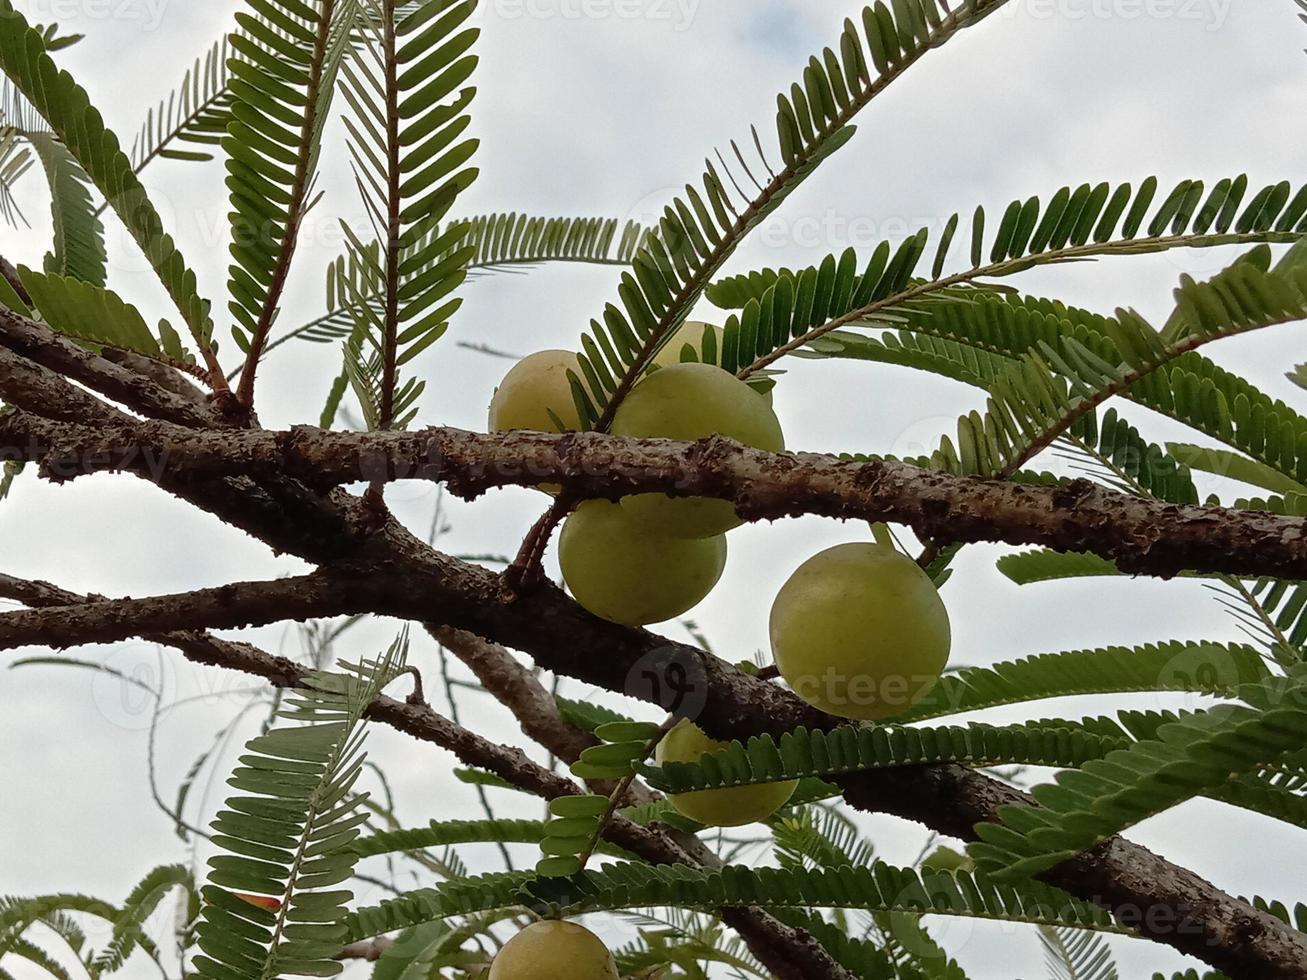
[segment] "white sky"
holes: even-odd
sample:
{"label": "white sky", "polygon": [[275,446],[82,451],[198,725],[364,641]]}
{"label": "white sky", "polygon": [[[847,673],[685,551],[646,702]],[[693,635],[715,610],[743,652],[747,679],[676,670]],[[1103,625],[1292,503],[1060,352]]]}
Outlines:
{"label": "white sky", "polygon": [[[1303,177],[1307,156],[1300,125],[1307,107],[1307,33],[1289,0],[1013,0],[1011,7],[929,57],[859,118],[860,132],[736,257],[730,271],[813,262],[852,243],[861,250],[984,203],[992,214],[1013,198],[1086,181],[1250,174],[1254,184]],[[860,6],[792,1],[502,0],[485,4],[475,120],[483,176],[466,200],[466,209],[646,217],[700,171],[705,153],[756,124],[770,135],[776,97]],[[155,864],[189,859],[166,818],[147,802],[146,710],[92,674],[32,667],[0,677],[0,895],[79,891],[117,900]],[[104,477],[57,489],[24,478],[0,511],[0,569],[86,591],[138,596],[293,573],[303,567],[130,479]],[[1239,638],[1232,622],[1198,583],[1059,583],[1020,591],[992,570],[998,548],[971,547],[945,593],[955,628],[955,662],[977,664],[1050,650],[1176,639]],[[465,288],[467,303],[449,334],[417,363],[429,383],[419,423],[482,427],[489,395],[508,364],[456,346],[462,340],[520,353],[568,345],[615,294],[616,270],[567,267],[481,279]],[[129,0],[33,0],[17,4],[37,20],[55,19],[89,38],[64,57],[124,139],[230,20],[235,4]],[[775,399],[793,449],[901,453],[930,446],[981,398],[975,390],[869,363],[794,362]],[[1233,891],[1289,898],[1303,876],[1303,836],[1260,817],[1211,805],[1191,805],[1146,823],[1128,835]],[[740,660],[763,648],[769,599],[798,564],[825,545],[866,537],[865,527],[808,519],[736,531],[723,584],[694,614],[720,654]],[[178,667],[176,656],[130,642],[78,653],[159,680],[176,696],[207,695],[165,717],[156,766],[166,799],[211,736],[248,698],[246,680]],[[1229,253],[1176,253],[1040,271],[1022,277],[1022,288],[1102,310],[1129,304],[1161,317],[1180,273],[1209,274],[1229,261]],[[221,168],[162,161],[146,180],[210,296],[221,296],[225,280]],[[474,796],[450,780],[451,756],[377,729],[370,745],[389,773],[406,824],[478,814]],[[339,140],[324,155],[329,198],[310,225],[283,321],[288,328],[320,312],[323,268],[340,247],[335,215],[361,218]],[[333,348],[283,347],[262,372],[261,413],[265,426],[315,421],[338,359]],[[511,553],[542,505],[538,494],[504,490],[475,505],[449,504],[444,548],[456,553]],[[975,978],[1043,977],[1036,935],[1026,929],[950,921],[934,931]],[[1296,405],[1304,398],[1281,374],[1303,357],[1288,328],[1226,342],[1212,356]],[[154,316],[165,315],[159,290],[119,230],[111,227],[112,285]],[[38,177],[24,182],[31,229],[0,229],[0,253],[35,266],[48,246],[49,221]],[[865,821],[889,861],[911,862],[926,839],[920,828],[886,817]],[[1180,967],[1182,960],[1157,946],[1118,942],[1125,975]],[[508,741],[519,735],[502,711],[463,691],[464,719]],[[400,514],[425,528],[437,495],[431,487],[395,486],[389,495]],[[1107,701],[1085,701],[993,715],[1006,719],[1106,712]],[[362,628],[342,653],[371,652],[393,636],[393,623]],[[1158,441],[1181,433],[1178,428],[1131,406],[1125,414]],[[260,629],[252,637],[270,649],[296,650],[293,629]],[[464,856],[479,870],[499,869],[494,850],[467,848]],[[430,668],[433,652],[419,640],[412,661]],[[1175,700],[1130,698],[1131,707],[1167,707]],[[614,943],[631,936],[629,925],[604,925]],[[126,976],[151,975],[141,961]]]}

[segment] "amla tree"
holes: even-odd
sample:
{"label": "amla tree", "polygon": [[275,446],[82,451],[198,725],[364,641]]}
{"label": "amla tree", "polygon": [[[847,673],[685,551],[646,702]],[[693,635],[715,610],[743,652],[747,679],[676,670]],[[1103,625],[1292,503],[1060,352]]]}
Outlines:
{"label": "amla tree", "polygon": [[[178,938],[188,973],[217,979],[332,974],[347,958],[379,958],[376,975],[696,977],[705,963],[779,978],[964,976],[920,923],[927,914],[1005,919],[1040,927],[1060,975],[1115,976],[1101,934],[1134,934],[1169,945],[1236,979],[1307,977],[1303,906],[1235,897],[1118,836],[1142,819],[1203,796],[1307,827],[1307,683],[1301,582],[1307,575],[1307,418],[1206,358],[1203,347],[1307,317],[1307,186],[1250,187],[1246,177],[1067,185],[807,268],[724,273],[737,245],[835,152],[857,153],[853,121],[885,90],[1004,4],[1002,0],[892,0],[857,11],[779,99],[774,125],[716,155],[649,228],[603,220],[464,215],[459,198],[477,176],[470,125],[479,39],[465,0],[247,0],[227,37],[146,124],[130,154],[56,58],[70,40],[0,3],[0,64],[9,80],[4,180],[36,161],[48,176],[58,234],[40,268],[6,264],[0,286],[0,442],[9,478],[65,482],[106,470],[137,477],[313,568],[307,575],[117,601],[5,576],[0,595],[28,608],[0,614],[0,648],[66,648],[141,637],[198,666],[245,672],[282,691],[274,726],[239,755],[226,805],[181,829],[210,837],[204,874],[168,865],[151,872],[121,905],[59,894],[0,904],[0,954],[63,973],[35,938],[39,924],[61,933],[95,976],[161,950],[141,924],[173,888],[187,897]],[[1076,576],[1203,576],[1241,605],[1257,628],[1252,643],[1176,643],[1062,653],[943,674],[951,628],[939,596],[960,548],[978,540],[1028,546],[999,564],[1019,584]],[[574,347],[515,370],[490,407],[491,433],[409,429],[425,386],[413,359],[446,333],[470,270],[555,260],[619,264],[621,282]],[[887,363],[979,386],[988,398],[922,459],[814,455],[785,444],[768,396],[791,355]],[[871,523],[862,542],[809,562],[784,590],[772,617],[778,672],[627,626],[682,612],[714,587],[735,525],[805,513]],[[470,730],[434,709],[403,635],[386,652],[305,666],[211,631],[372,615],[406,620],[464,663],[559,765],[541,766],[512,745],[516,732]],[[388,725],[459,757],[470,795],[492,785],[548,800],[548,819],[392,825],[389,807],[367,797],[366,725]],[[1182,276],[1171,317],[1154,324],[1126,308],[1105,316],[1021,293],[1021,272],[1053,262],[1216,246],[1243,246],[1239,261],[1205,282]],[[389,513],[385,487],[396,480],[436,481],[468,500],[499,486],[547,487],[546,511],[505,569],[458,559],[429,545]],[[224,159],[232,238],[226,303],[205,296],[138,177],[155,159]],[[328,313],[296,328],[284,297],[306,215],[324,207],[315,181],[331,118],[342,118],[367,222],[344,226],[349,248],[328,275]],[[260,365],[304,339],[338,343],[344,362],[318,426],[266,429],[257,415]],[[1020,703],[1041,719],[1045,697],[1129,691],[1195,692],[1219,703],[1203,710],[989,725],[949,723],[950,715]],[[177,312],[155,328],[107,283],[104,208],[129,230]],[[957,840],[915,868],[883,863],[848,819],[858,811],[895,813]],[[554,675],[643,698],[671,714],[662,725],[554,697],[523,658]],[[382,854],[420,870],[431,885],[359,908],[350,889],[362,861]],[[437,848],[477,842],[539,845],[535,869],[476,876]],[[726,866],[699,822],[763,821],[774,861]],[[566,919],[649,907],[670,923],[615,952]],[[1153,408],[1223,448],[1154,445],[1119,412]],[[1199,501],[1193,471],[1218,472],[1248,485],[1247,498]],[[580,602],[542,576],[541,561],[563,521],[563,566]],[[1074,454],[1092,475],[1070,480],[1039,468],[1049,449]],[[1028,791],[987,771],[1007,765],[1060,770]],[[78,916],[110,922],[105,946],[88,951]],[[347,398],[364,422],[360,432],[333,428]],[[715,326],[687,319],[704,297],[722,311]],[[316,632],[320,652],[343,632]]]}

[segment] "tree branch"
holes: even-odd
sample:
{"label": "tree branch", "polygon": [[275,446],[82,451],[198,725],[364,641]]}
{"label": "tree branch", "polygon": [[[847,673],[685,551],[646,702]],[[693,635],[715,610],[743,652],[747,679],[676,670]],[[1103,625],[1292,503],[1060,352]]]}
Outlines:
{"label": "tree branch", "polygon": [[[278,687],[297,686],[307,674],[307,669],[287,658],[271,655],[249,644],[215,637],[206,632],[183,630],[144,635],[144,639],[178,649],[191,662],[202,665],[236,670],[262,677]],[[0,573],[0,597],[16,600],[36,610],[70,606],[81,607],[111,601],[100,595],[79,595],[46,582],[26,580]]]}
{"label": "tree branch", "polygon": [[1051,547],[1065,551],[1089,551],[1114,560],[1123,571],[1167,577],[1188,570],[1307,579],[1307,519],[1218,507],[1185,506],[1122,494],[1080,479],[1060,486],[1034,486],[941,473],[891,461],[852,462],[812,453],[774,455],[718,438],[683,444],[659,439],[623,439],[594,433],[562,435],[536,433],[480,434],[445,428],[412,433],[329,433],[316,429],[198,433],[156,421],[89,427],[16,412],[0,420],[0,452],[41,463],[43,475],[59,483],[87,473],[123,470],[157,482],[163,477],[212,478],[241,473],[260,479],[287,473],[315,486],[405,478],[446,482],[459,497],[472,498],[493,487],[559,482],[578,497],[616,499],[630,494],[653,493],[731,500],[745,520],[770,520],[803,514],[908,524],[922,537]]}
{"label": "tree branch", "polygon": [[[745,738],[763,732],[779,736],[800,726],[829,729],[845,722],[818,712],[787,691],[746,674],[696,648],[594,619],[549,583],[528,596],[511,596],[493,572],[430,552],[427,558],[356,570],[355,577],[339,579],[346,606],[421,621],[436,618],[526,652],[553,671],[671,708],[686,690],[640,682],[651,671],[658,675],[674,663],[689,674],[694,721],[715,738]],[[1273,917],[1229,896],[1201,878],[1119,837],[1051,870],[1044,878],[1087,900],[1101,904],[1145,936],[1198,957],[1233,976],[1279,980],[1301,977],[1307,964],[1307,938]],[[875,771],[837,779],[853,806],[919,821],[950,836],[974,840],[976,822],[997,820],[1002,806],[1031,803],[1025,794],[959,764]],[[130,626],[109,602],[53,610],[76,615],[84,629],[91,610],[112,616],[111,628],[94,628],[93,635],[121,637],[150,632]],[[233,625],[248,619],[256,588],[245,586],[241,613],[232,614],[206,594],[198,594],[191,607]],[[387,707],[384,720],[414,735],[432,722],[414,708],[397,703]],[[518,767],[526,758],[512,749],[513,754],[472,763],[505,775],[497,766]],[[438,726],[428,740],[444,732],[453,752],[472,751],[471,734],[454,734]],[[540,782],[532,792],[569,782],[527,761]],[[0,615],[0,648],[12,642],[12,618],[29,614]],[[318,615],[322,605],[315,601],[297,614]],[[19,642],[40,642],[29,629]],[[142,600],[166,606],[165,600]],[[54,635],[67,639],[68,629]]]}
{"label": "tree branch", "polygon": [[34,644],[62,650],[75,645],[112,642],[132,637],[146,637],[200,628],[239,628],[295,619],[321,618],[370,610],[361,590],[347,575],[320,573],[268,582],[242,583],[180,594],[140,599],[127,598],[58,605],[0,614],[0,650]]}
{"label": "tree branch", "polygon": [[1124,572],[1170,577],[1186,570],[1307,579],[1307,518],[1214,507],[1176,505],[1107,490],[1082,479],[1051,487],[945,474],[891,461],[851,462],[819,454],[768,454],[718,437],[694,443],[624,439],[593,433],[558,435],[522,432],[488,435],[439,428],[417,433],[337,433],[302,427],[279,433],[263,431],[194,432],[154,421],[91,428],[14,412],[0,421],[0,451],[42,463],[42,474],[58,482],[91,472],[126,470],[156,482],[165,474],[191,478],[243,474],[258,479],[287,474],[318,488],[359,481],[418,479],[446,482],[457,495],[472,498],[494,487],[558,482],[575,497],[615,499],[630,494],[656,492],[731,500],[744,518],[756,521],[806,514],[908,524],[923,538],[1039,545],[1065,551],[1087,551],[1115,561]]}
{"label": "tree branch", "polygon": [[0,310],[0,346],[52,371],[77,381],[106,396],[148,416],[192,427],[209,428],[215,425],[215,418],[203,400],[202,393],[174,371],[157,364],[158,371],[168,371],[173,377],[173,384],[168,386],[140,371],[131,369],[133,364],[148,360],[125,352],[118,357],[125,363],[119,364],[80,346],[67,337],[57,334],[48,327],[9,311]]}
{"label": "tree branch", "polygon": [[533,674],[505,648],[466,631],[443,626],[430,626],[429,630],[432,636],[472,671],[484,689],[512,711],[526,735],[569,764],[578,760],[582,751],[600,743],[592,735],[570,724],[562,717],[556,701]]}
{"label": "tree branch", "polygon": [[[367,717],[418,739],[432,743],[454,753],[463,763],[495,774],[518,787],[548,800],[585,793],[576,783],[537,764],[518,749],[491,742],[441,716],[425,703],[418,704],[381,696],[368,708]],[[721,918],[740,933],[756,956],[781,980],[855,980],[808,932],[781,923],[769,914],[756,908],[721,909]],[[251,645],[224,640],[199,631],[178,631],[145,636],[149,640],[177,648],[190,661],[260,676],[277,687],[299,687],[307,680],[309,669],[285,658],[273,656]],[[604,834],[608,840],[654,864],[702,864],[659,826],[642,826],[618,815],[608,822]],[[50,584],[0,575],[0,597],[12,598],[44,611],[84,609],[102,604],[98,596],[80,596]],[[341,958],[375,958],[384,949],[373,944],[357,944],[344,950]]]}

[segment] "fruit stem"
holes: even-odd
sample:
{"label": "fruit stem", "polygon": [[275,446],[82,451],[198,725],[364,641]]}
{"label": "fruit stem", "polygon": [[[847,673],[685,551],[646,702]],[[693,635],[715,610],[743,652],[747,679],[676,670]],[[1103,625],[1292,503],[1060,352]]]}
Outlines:
{"label": "fruit stem", "polygon": [[926,569],[939,557],[943,549],[936,541],[929,541],[918,556],[916,562],[921,568]]}
{"label": "fruit stem", "polygon": [[897,550],[895,542],[891,531],[887,524],[882,522],[878,522],[871,525],[871,529],[875,540],[879,545],[895,550]]}
{"label": "fruit stem", "polygon": [[580,501],[577,497],[564,490],[560,492],[553,505],[535,523],[524,539],[517,555],[514,560],[503,573],[503,580],[511,591],[519,595],[528,593],[538,586],[543,577],[542,563],[544,554],[555,529]]}

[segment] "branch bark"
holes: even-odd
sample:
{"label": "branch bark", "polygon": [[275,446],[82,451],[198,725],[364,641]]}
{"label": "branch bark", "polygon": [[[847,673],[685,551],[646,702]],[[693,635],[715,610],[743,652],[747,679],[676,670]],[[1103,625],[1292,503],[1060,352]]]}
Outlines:
{"label": "branch bark", "polygon": [[562,717],[556,701],[535,676],[505,648],[466,631],[444,626],[431,626],[430,634],[473,672],[485,690],[511,710],[526,735],[567,763],[575,762],[583,751],[600,743],[592,735],[570,724]]}
{"label": "branch bark", "polygon": [[[316,575],[292,581],[291,596],[311,596],[314,610],[322,593],[349,606],[414,620],[437,618],[529,653],[550,670],[688,714],[713,737],[745,739],[762,731],[779,736],[800,726],[829,729],[843,723],[808,706],[788,691],[750,676],[696,648],[597,620],[548,583],[527,597],[511,596],[492,572],[432,553],[427,560],[361,569],[332,585],[310,586]],[[1301,979],[1307,966],[1307,938],[1272,916],[1225,894],[1199,876],[1119,837],[1049,872],[1044,879],[1112,911],[1142,935],[1198,957],[1232,976],[1271,980]],[[997,820],[1000,807],[1031,802],[1025,794],[964,766],[948,765],[871,771],[837,780],[853,806],[918,821],[951,836],[974,840],[977,822]],[[94,636],[120,638],[159,630],[162,608],[178,608],[177,597],[128,601],[151,616],[147,629],[135,630],[112,602],[60,608],[60,622],[89,623],[97,614],[112,614],[113,623],[95,630]],[[231,625],[267,609],[257,592],[261,585],[240,587],[235,611],[208,590],[183,603],[192,626],[206,615]],[[410,733],[432,722],[397,702],[387,708],[383,720]],[[673,663],[687,673],[690,685],[648,684],[648,674],[665,674]],[[519,754],[473,762],[510,779],[500,767],[517,767],[526,757]],[[14,618],[32,614],[13,613],[0,617],[0,646],[12,645]],[[539,790],[571,782],[538,767]],[[454,752],[476,736],[445,733]],[[29,627],[19,642],[42,642]],[[53,634],[62,641],[68,632],[60,625]],[[429,733],[433,742],[445,729],[438,726]],[[301,607],[291,614],[318,615]]]}
{"label": "branch bark", "polygon": [[126,598],[57,605],[0,614],[0,650],[32,645],[63,649],[78,645],[111,642],[132,637],[149,637],[204,628],[239,628],[296,619],[322,618],[369,610],[356,583],[346,575],[322,573],[267,582],[247,582],[180,594],[139,599]]}
{"label": "branch bark", "polygon": [[[49,327],[6,310],[0,310],[0,346],[47,369],[82,383],[106,396],[150,417],[164,419],[181,425],[208,428],[217,425],[200,391],[174,371],[140,357],[123,354],[119,356],[126,364],[120,364],[94,353],[53,331]],[[131,366],[142,361],[152,365],[151,370],[171,372],[173,382],[169,387]]]}
{"label": "branch bark", "polygon": [[419,479],[445,482],[455,494],[471,499],[494,487],[558,483],[576,497],[616,499],[630,494],[655,492],[730,500],[745,520],[769,520],[803,514],[908,524],[924,539],[1001,542],[1091,552],[1116,562],[1123,572],[1169,577],[1187,571],[1307,579],[1307,518],[1214,507],[1177,505],[1111,491],[1082,480],[1051,487],[950,475],[891,461],[852,462],[817,454],[768,454],[718,437],[694,443],[625,439],[593,433],[555,435],[521,432],[487,435],[440,428],[414,433],[333,433],[320,430],[195,432],[155,421],[91,427],[15,412],[0,420],[0,451],[40,462],[43,475],[58,482],[93,472],[122,470],[153,480],[242,475],[258,479],[289,475],[319,490],[357,481]]}

